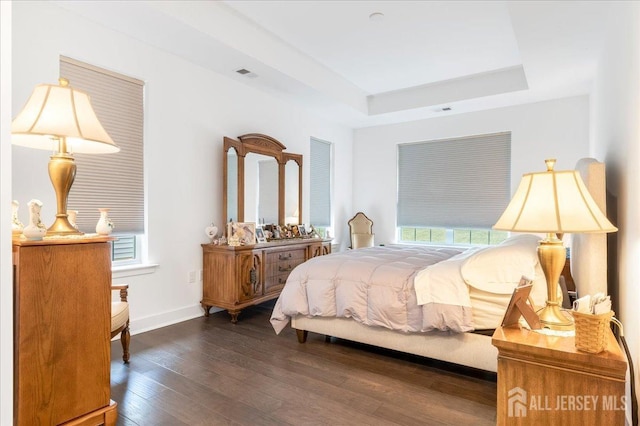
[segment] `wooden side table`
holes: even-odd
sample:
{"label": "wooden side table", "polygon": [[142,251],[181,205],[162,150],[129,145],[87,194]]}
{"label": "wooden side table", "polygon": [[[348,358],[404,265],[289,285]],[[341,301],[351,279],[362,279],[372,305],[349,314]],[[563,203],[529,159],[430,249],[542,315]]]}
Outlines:
{"label": "wooden side table", "polygon": [[498,348],[497,395],[497,425],[539,425],[544,424],[581,425],[624,425],[626,404],[625,385],[627,362],[613,334],[609,333],[606,350],[598,354],[592,354],[576,350],[574,337],[561,337],[549,336],[519,327],[499,328],[493,333],[492,344]]}
{"label": "wooden side table", "polygon": [[14,425],[115,425],[117,420],[117,404],[110,399],[110,370],[111,276],[110,237],[88,236],[76,238],[46,239],[41,241],[13,240],[14,291]]}

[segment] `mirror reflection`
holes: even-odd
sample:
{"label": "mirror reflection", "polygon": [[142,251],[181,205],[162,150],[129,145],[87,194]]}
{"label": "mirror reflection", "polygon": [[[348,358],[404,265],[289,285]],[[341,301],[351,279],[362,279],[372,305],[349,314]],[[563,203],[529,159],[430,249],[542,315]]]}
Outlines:
{"label": "mirror reflection", "polygon": [[299,215],[299,166],[295,161],[291,160],[285,164],[285,223],[299,224],[301,221]]}
{"label": "mirror reflection", "polygon": [[227,177],[226,186],[227,208],[226,217],[230,220],[237,220],[238,216],[238,156],[235,149],[232,148],[228,150],[226,157],[227,165]]}
{"label": "mirror reflection", "polygon": [[277,223],[278,219],[278,164],[275,158],[259,154],[250,153],[245,156],[245,197],[244,201],[245,215],[244,221],[260,223]]}
{"label": "mirror reflection", "polygon": [[253,133],[241,136],[236,139],[225,137],[224,144],[223,169],[226,173],[223,191],[224,221],[248,222],[283,225],[289,223],[297,224],[301,222],[302,155],[285,152],[286,147],[274,138],[266,135]]}

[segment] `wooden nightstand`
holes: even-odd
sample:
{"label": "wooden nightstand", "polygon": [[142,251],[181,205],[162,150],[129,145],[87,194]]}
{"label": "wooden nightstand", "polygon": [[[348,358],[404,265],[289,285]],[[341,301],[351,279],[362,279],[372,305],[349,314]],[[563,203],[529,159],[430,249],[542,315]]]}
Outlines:
{"label": "wooden nightstand", "polygon": [[574,337],[555,337],[545,335],[521,328],[497,328],[493,335],[492,344],[498,348],[497,395],[497,425],[539,425],[544,424],[581,425],[625,425],[625,382],[627,363],[613,334],[609,332],[608,349],[597,355],[576,350]]}
{"label": "wooden nightstand", "polygon": [[117,404],[110,399],[111,260],[111,237],[88,236],[75,239],[65,238],[39,241],[13,240],[14,295],[14,425],[99,425],[114,426],[117,421]]}

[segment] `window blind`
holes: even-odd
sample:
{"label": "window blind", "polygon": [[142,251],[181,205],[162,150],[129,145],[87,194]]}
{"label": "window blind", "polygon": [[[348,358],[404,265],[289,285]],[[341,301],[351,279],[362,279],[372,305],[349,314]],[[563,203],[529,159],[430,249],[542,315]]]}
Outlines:
{"label": "window blind", "polygon": [[327,227],[331,226],[331,143],[312,138],[310,139],[310,221],[313,226],[323,227]]}
{"label": "window blind", "polygon": [[97,116],[105,129],[120,148],[119,153],[94,155],[74,153],[77,168],[76,177],[69,194],[68,209],[79,211],[76,223],[81,231],[89,233],[95,232],[95,226],[99,218],[98,208],[110,208],[109,216],[115,224],[115,232],[144,233],[144,185],[143,162],[143,100],[144,82],[68,58],[60,56],[60,76],[68,79],[71,86],[88,93]]}
{"label": "window blind", "polygon": [[397,207],[398,227],[442,227],[447,228],[464,227],[490,228],[498,219],[509,202],[510,196],[511,132],[499,133],[425,142],[402,144],[398,144],[398,201]]}

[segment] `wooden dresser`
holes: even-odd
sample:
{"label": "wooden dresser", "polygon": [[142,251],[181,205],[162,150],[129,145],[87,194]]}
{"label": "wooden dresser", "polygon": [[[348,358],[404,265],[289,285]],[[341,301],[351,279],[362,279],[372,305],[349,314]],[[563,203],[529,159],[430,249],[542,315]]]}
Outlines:
{"label": "wooden dresser", "polygon": [[111,275],[110,238],[104,237],[35,241],[13,240],[14,287],[14,425],[115,425],[117,418],[116,404],[110,400],[110,371]]}
{"label": "wooden dresser", "polygon": [[574,337],[552,337],[521,328],[497,328],[491,342],[498,348],[497,425],[604,425],[625,425],[625,382],[627,363],[613,334],[609,332],[607,349],[599,354],[592,354],[576,350]]}
{"label": "wooden dresser", "polygon": [[310,258],[331,253],[331,240],[311,239],[295,239],[241,246],[203,244],[203,297],[201,304],[207,317],[212,306],[227,309],[231,317],[231,321],[235,323],[241,310],[247,307],[267,301],[278,297],[292,269]]}

